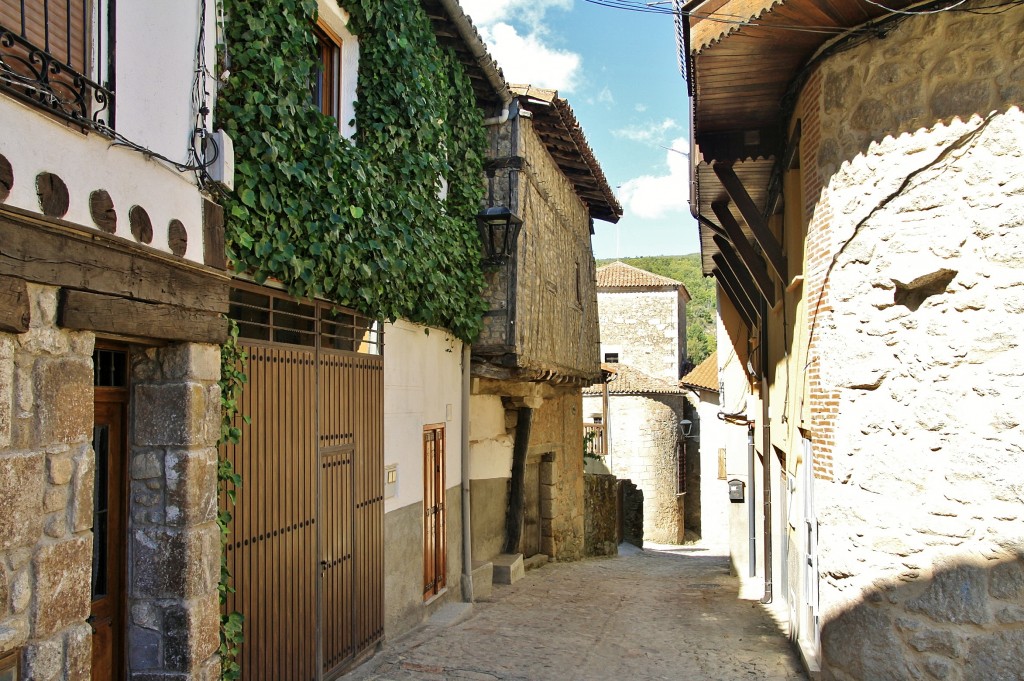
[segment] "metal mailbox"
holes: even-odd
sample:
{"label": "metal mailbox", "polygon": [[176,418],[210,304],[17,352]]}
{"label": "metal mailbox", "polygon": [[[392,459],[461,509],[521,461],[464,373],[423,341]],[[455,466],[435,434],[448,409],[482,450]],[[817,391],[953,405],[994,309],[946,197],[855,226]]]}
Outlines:
{"label": "metal mailbox", "polygon": [[728,482],[729,497],[730,501],[734,503],[743,502],[745,498],[745,482],[738,479],[733,479]]}

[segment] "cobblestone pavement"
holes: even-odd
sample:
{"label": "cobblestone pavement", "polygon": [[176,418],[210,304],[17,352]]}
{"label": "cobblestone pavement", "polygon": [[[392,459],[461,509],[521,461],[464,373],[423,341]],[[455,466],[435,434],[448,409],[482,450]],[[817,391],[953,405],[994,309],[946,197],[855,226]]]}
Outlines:
{"label": "cobblestone pavement", "polygon": [[759,680],[776,681],[806,679],[788,641],[766,610],[755,601],[737,599],[738,581],[729,575],[727,557],[687,547],[670,550],[633,550],[629,555],[561,564],[548,564],[511,586],[495,586],[491,600],[474,605],[470,618],[446,628],[425,626],[388,645],[367,663],[343,678],[354,681],[436,681],[451,679],[519,681],[690,680]]}

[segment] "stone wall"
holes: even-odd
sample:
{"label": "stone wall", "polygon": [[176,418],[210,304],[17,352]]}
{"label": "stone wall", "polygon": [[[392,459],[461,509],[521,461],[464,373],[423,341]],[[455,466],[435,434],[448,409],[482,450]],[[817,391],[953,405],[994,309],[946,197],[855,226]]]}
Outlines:
{"label": "stone wall", "polygon": [[585,474],[584,478],[585,484],[585,553],[586,557],[601,556],[614,556],[618,554],[617,546],[618,522],[618,479],[612,475]]}
{"label": "stone wall", "polygon": [[[92,631],[87,622],[91,599],[94,456],[92,448],[93,412],[93,333],[64,331],[56,326],[58,290],[29,284],[32,326],[25,335],[0,334],[0,654],[23,646],[23,676],[37,680],[90,678],[92,659]],[[219,626],[218,592],[220,541],[216,523],[216,445],[220,425],[219,380],[220,356],[217,346],[173,345],[163,348],[132,348],[132,402],[127,461],[129,484],[127,619],[130,677],[137,679],[216,679],[219,674],[217,651]]]}
{"label": "stone wall", "polygon": [[806,291],[818,312],[809,318],[813,347],[814,458],[819,539],[822,664],[826,679],[934,678],[1018,678],[1024,616],[1024,468],[1020,464],[1022,422],[1017,413],[1024,379],[1018,344],[1024,328],[1024,122],[1020,56],[1024,50],[1024,8],[1015,6],[1000,14],[943,13],[905,19],[881,41],[871,41],[830,58],[814,74],[803,92],[804,141],[801,153],[809,220]]}
{"label": "stone wall", "polygon": [[680,378],[679,372],[685,349],[685,332],[680,321],[684,314],[685,307],[679,291],[617,292],[598,292],[601,321],[601,355],[610,352],[618,352],[620,363],[632,366],[651,376],[674,382]]}
{"label": "stone wall", "polygon": [[676,495],[676,464],[679,421],[684,418],[685,395],[610,395],[610,420],[612,451],[605,461],[612,473],[622,479],[629,479],[644,492],[644,539],[653,542],[675,544],[684,541],[684,528],[683,497]]}

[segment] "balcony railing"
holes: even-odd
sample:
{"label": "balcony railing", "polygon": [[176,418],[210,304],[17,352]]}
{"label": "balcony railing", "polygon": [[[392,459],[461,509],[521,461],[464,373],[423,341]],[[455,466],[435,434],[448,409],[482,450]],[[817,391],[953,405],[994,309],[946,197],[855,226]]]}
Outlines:
{"label": "balcony railing", "polygon": [[584,438],[587,454],[598,456],[604,456],[607,452],[606,448],[605,429],[604,424],[584,423],[583,426]]}
{"label": "balcony railing", "polygon": [[88,0],[0,0],[0,89],[12,96],[80,126],[100,130],[113,129],[114,92],[84,75],[100,71],[110,81],[109,30],[113,2],[101,4],[103,20],[94,21],[93,3]]}

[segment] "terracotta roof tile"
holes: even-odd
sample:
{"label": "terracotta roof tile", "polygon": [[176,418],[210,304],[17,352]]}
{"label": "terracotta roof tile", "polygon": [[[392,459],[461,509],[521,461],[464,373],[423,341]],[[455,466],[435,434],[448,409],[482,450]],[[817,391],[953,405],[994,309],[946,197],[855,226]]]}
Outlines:
{"label": "terracotta roof tile", "polygon": [[680,379],[680,384],[684,386],[694,387],[705,391],[715,392],[719,392],[719,382],[717,358],[717,352],[714,352],[699,365]]}
{"label": "terracotta roof tile", "polygon": [[[629,365],[617,364],[613,379],[608,383],[609,395],[650,394],[682,394],[686,391],[667,380],[653,377]],[[583,393],[589,395],[599,395],[602,391],[601,383],[583,389]]]}
{"label": "terracotta roof tile", "polygon": [[641,269],[624,263],[617,261],[601,267],[596,270],[597,288],[655,288],[660,289],[671,288],[676,289],[681,288],[685,291],[685,287],[682,282]]}

